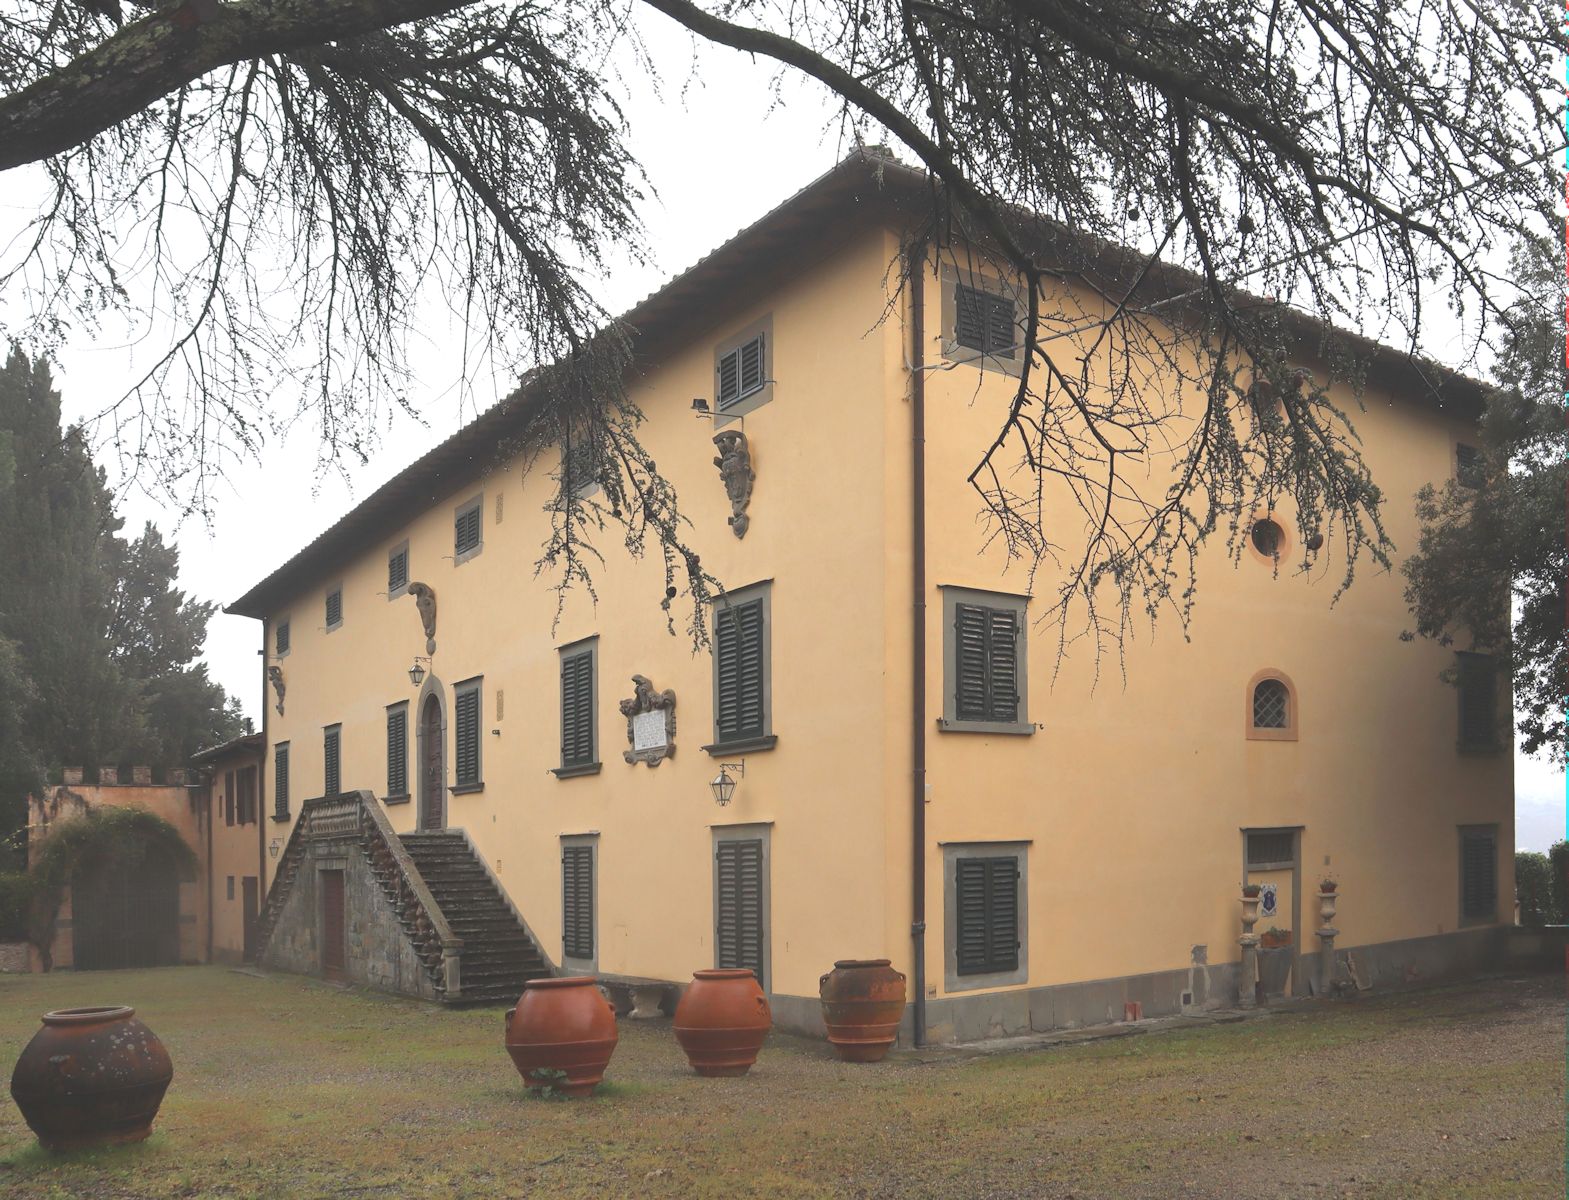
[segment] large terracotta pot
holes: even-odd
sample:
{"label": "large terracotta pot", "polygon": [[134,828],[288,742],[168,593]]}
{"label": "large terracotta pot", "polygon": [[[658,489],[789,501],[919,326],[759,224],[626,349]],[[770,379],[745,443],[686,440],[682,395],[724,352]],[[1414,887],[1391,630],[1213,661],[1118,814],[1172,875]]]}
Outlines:
{"label": "large terracotta pot", "polygon": [[[588,1096],[601,1080],[619,1038],[614,1012],[592,977],[567,977],[527,981],[517,1007],[507,1012],[505,1043],[510,1055],[529,1088],[553,1087],[571,1097]],[[565,1080],[537,1075],[541,1071],[564,1071]]]}
{"label": "large terracotta pot", "polygon": [[752,971],[745,969],[711,969],[694,971],[694,979],[683,994],[674,1014],[674,1031],[693,1068],[703,1076],[742,1076],[753,1064],[772,1023],[769,1003]]}
{"label": "large terracotta pot", "polygon": [[906,1000],[905,976],[893,969],[888,959],[836,961],[833,971],[820,978],[820,998],[828,1039],[842,1060],[853,1062],[877,1062],[883,1058],[895,1041]]}
{"label": "large terracotta pot", "polygon": [[32,1038],[15,1064],[10,1091],[29,1126],[47,1149],[60,1150],[139,1141],[147,1137],[173,1075],[171,1059],[158,1037],[124,1005],[56,1010],[42,1015],[43,1027]]}

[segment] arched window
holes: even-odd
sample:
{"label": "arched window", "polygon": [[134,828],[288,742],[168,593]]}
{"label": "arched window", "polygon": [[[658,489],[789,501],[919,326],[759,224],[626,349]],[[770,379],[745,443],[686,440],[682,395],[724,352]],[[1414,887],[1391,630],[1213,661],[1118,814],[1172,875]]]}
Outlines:
{"label": "arched window", "polygon": [[1246,734],[1251,740],[1298,740],[1297,698],[1293,684],[1282,672],[1266,669],[1257,674],[1250,682],[1247,689]]}

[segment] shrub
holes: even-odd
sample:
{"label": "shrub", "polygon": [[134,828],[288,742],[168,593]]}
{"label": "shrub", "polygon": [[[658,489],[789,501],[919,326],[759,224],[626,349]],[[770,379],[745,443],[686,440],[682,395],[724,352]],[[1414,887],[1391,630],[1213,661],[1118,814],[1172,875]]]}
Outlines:
{"label": "shrub", "polygon": [[32,894],[32,881],[25,872],[0,871],[0,941],[12,942],[27,940],[29,906]]}
{"label": "shrub", "polygon": [[1519,920],[1521,925],[1536,927],[1563,922],[1556,909],[1552,885],[1552,868],[1548,856],[1538,852],[1520,851],[1516,853],[1515,866],[1516,893],[1519,903]]}
{"label": "shrub", "polygon": [[1548,854],[1551,868],[1550,893],[1553,905],[1553,919],[1551,923],[1569,923],[1569,841],[1560,840],[1551,847]]}

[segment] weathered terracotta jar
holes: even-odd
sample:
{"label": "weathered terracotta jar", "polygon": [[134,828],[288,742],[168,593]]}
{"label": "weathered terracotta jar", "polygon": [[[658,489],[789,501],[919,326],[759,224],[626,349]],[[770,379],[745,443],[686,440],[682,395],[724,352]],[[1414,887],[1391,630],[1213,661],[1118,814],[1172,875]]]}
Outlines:
{"label": "weathered terracotta jar", "polygon": [[708,969],[694,972],[693,983],[687,987],[676,1009],[673,1023],[676,1036],[696,1073],[706,1076],[744,1076],[755,1061],[772,1023],[770,1005],[753,972],[747,969]]}
{"label": "weathered terracotta jar", "polygon": [[842,1060],[853,1062],[876,1062],[882,1060],[895,1041],[906,1000],[906,976],[893,969],[889,959],[838,960],[833,971],[820,978],[820,998],[828,1039]]}
{"label": "weathered terracotta jar", "polygon": [[[507,1013],[505,1043],[510,1056],[529,1087],[553,1087],[572,1097],[588,1096],[601,1081],[619,1038],[613,1009],[598,988],[594,977],[567,977],[527,981],[518,1005]],[[564,1071],[565,1080],[536,1075],[541,1071]]]}
{"label": "weathered terracotta jar", "polygon": [[42,1015],[43,1026],[25,1047],[12,1072],[11,1093],[27,1123],[47,1149],[62,1150],[139,1141],[147,1137],[173,1075],[171,1059],[158,1037],[125,1005],[56,1010]]}

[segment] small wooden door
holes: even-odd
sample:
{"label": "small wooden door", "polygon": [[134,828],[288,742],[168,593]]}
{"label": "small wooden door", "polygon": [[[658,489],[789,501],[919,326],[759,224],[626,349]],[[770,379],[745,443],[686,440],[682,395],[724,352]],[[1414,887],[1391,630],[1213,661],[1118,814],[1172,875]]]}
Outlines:
{"label": "small wooden door", "polygon": [[243,924],[243,958],[247,963],[255,960],[255,929],[259,911],[259,882],[257,877],[245,876],[242,880]]}
{"label": "small wooden door", "polygon": [[426,830],[439,830],[445,828],[445,784],[444,751],[441,704],[435,694],[427,697],[420,716],[421,726],[419,741],[420,765],[420,811],[419,828]]}
{"label": "small wooden door", "polygon": [[334,981],[342,981],[345,977],[346,960],[345,951],[344,875],[341,870],[320,871],[323,928],[321,962],[324,978]]}

